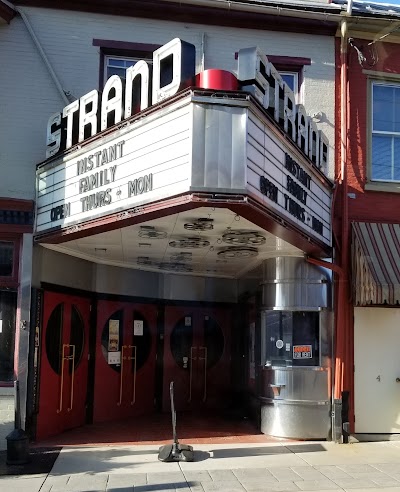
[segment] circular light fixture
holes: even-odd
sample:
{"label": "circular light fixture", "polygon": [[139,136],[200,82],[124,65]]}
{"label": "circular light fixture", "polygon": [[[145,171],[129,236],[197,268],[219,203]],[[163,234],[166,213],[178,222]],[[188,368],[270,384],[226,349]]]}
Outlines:
{"label": "circular light fixture", "polygon": [[226,243],[235,245],[238,244],[242,245],[259,246],[265,244],[266,238],[262,234],[257,231],[236,230],[231,230],[223,234],[222,239]]}
{"label": "circular light fixture", "polygon": [[169,242],[169,246],[174,248],[191,249],[196,249],[206,247],[210,245],[210,241],[204,240],[199,237],[194,237],[192,238],[185,238]]}
{"label": "circular light fixture", "polygon": [[140,229],[139,233],[139,237],[149,239],[165,239],[167,236],[167,232],[163,231],[159,231],[154,228],[155,227],[149,226],[141,226]]}
{"label": "circular light fixture", "polygon": [[254,257],[258,255],[258,251],[256,248],[248,247],[231,247],[225,249],[218,252],[218,257],[223,258],[228,260],[230,259],[234,259],[249,258]]}
{"label": "circular light fixture", "polygon": [[213,225],[213,219],[207,218],[199,218],[192,222],[186,223],[184,224],[184,228],[187,230],[199,231],[212,230],[214,226]]}

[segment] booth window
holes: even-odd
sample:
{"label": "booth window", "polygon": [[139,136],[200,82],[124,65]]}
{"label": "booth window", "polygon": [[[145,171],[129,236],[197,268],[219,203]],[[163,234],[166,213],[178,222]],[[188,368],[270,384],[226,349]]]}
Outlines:
{"label": "booth window", "polygon": [[98,46],[100,49],[100,63],[99,86],[101,90],[108,78],[113,75],[118,75],[124,79],[126,69],[141,60],[152,63],[153,52],[160,47],[160,45],[139,43],[125,42],[111,40],[93,39],[93,46]]}
{"label": "booth window", "polygon": [[269,366],[320,366],[320,331],[319,312],[311,311],[279,311],[271,310],[262,312],[262,364]]}
{"label": "booth window", "polygon": [[371,166],[370,173],[372,181],[395,182],[400,182],[400,85],[392,83],[372,82],[372,99],[371,150]]}

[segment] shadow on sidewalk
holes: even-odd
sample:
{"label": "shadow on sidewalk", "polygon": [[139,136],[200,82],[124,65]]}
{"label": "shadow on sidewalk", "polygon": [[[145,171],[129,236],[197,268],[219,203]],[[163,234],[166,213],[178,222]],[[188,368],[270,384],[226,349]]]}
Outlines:
{"label": "shadow on sidewalk", "polygon": [[7,450],[0,451],[0,476],[9,475],[22,475],[45,474],[50,472],[61,450],[60,446],[51,448],[35,448],[30,450],[30,462],[23,465],[7,465],[6,461],[7,457]]}
{"label": "shadow on sidewalk", "polygon": [[213,454],[213,459],[227,458],[242,457],[261,456],[283,454],[290,454],[325,451],[327,450],[320,444],[311,443],[309,444],[303,444],[296,446],[290,446],[290,448],[285,446],[250,447],[242,448],[217,449],[209,451]]}

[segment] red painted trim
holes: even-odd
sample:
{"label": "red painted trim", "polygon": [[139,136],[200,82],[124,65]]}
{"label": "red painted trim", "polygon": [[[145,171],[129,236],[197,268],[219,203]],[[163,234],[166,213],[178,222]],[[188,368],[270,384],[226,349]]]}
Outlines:
{"label": "red painted trim", "polygon": [[16,14],[15,10],[8,5],[4,3],[4,2],[0,0],[0,17],[2,18],[9,24],[12,19]]}
{"label": "red painted trim", "polygon": [[14,385],[14,383],[12,382],[1,382],[0,380],[0,388],[5,387],[11,387],[11,389]]}
{"label": "red painted trim", "polygon": [[32,211],[33,213],[34,207],[34,202],[31,200],[27,200],[7,198],[0,198],[0,209],[10,210],[25,211]]}
{"label": "red painted trim", "polygon": [[306,234],[288,219],[284,219],[265,207],[250,198],[243,196],[235,196],[236,204],[233,200],[229,203],[220,200],[216,200],[205,194],[188,194],[136,208],[129,211],[115,213],[106,217],[92,220],[79,225],[64,229],[60,229],[35,236],[35,241],[41,243],[51,243],[56,244],[113,230],[178,213],[187,210],[205,206],[210,206],[229,209],[249,220],[271,233],[281,238],[310,255],[327,257],[331,256],[330,248]]}
{"label": "red painted trim", "polygon": [[278,69],[284,70],[285,68],[296,69],[300,70],[305,66],[311,65],[311,58],[295,57],[283,56],[267,55],[268,60]]}
{"label": "red painted trim", "polygon": [[336,22],[296,17],[286,17],[282,15],[265,14],[258,12],[231,10],[220,8],[214,8],[195,5],[183,4],[179,2],[168,2],[157,0],[140,1],[136,0],[61,0],[57,2],[53,0],[22,0],[15,2],[19,5],[78,11],[143,18],[155,19],[178,22],[189,22],[199,24],[225,26],[241,28],[273,31],[294,32],[316,35],[335,35],[337,28]]}
{"label": "red painted trim", "polygon": [[162,45],[131,42],[112,40],[97,39],[93,39],[92,46],[98,46],[102,48],[119,50],[127,50],[137,52],[153,53],[157,49]]}

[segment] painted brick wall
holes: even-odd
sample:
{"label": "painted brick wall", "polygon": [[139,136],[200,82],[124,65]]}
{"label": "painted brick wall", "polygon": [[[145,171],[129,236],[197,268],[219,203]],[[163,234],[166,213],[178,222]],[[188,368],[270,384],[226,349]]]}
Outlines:
{"label": "painted brick wall", "polygon": [[[368,75],[363,70],[387,73],[388,77],[393,74],[400,74],[400,61],[399,52],[400,48],[398,44],[382,43],[377,43],[372,47],[368,47],[366,40],[354,40],[354,44],[363,51],[367,59],[363,67],[359,64],[356,51],[350,47],[349,83],[350,97],[350,144],[347,169],[348,173],[349,193],[354,193],[356,197],[349,200],[349,212],[350,220],[367,221],[400,222],[400,193],[394,193],[364,190],[367,180],[368,148],[369,140],[368,129]],[[374,51],[377,62],[373,63],[372,55]],[[384,80],[381,74],[379,79]]]}
{"label": "painted brick wall", "polygon": [[[198,69],[200,70],[202,40],[204,34],[205,68],[220,68],[234,71],[236,67],[235,53],[241,48],[258,45],[269,55],[309,57],[313,63],[304,70],[305,105],[309,115],[321,111],[326,115],[320,127],[327,135],[331,143],[331,160],[333,164],[334,113],[334,39],[330,37],[307,35],[168,22],[45,9],[25,8],[25,12],[64,89],[77,98],[98,87],[99,69],[99,48],[92,45],[93,38],[145,43],[164,44],[175,36],[194,44],[197,50]],[[0,26],[0,68],[0,85],[0,164],[2,175],[0,182],[0,196],[34,199],[35,165],[45,159],[45,141],[47,120],[51,114],[62,109],[64,105],[21,19],[17,17],[9,26]]]}

